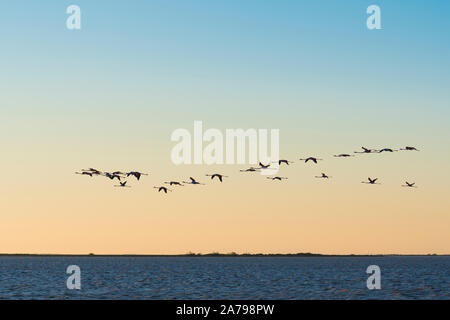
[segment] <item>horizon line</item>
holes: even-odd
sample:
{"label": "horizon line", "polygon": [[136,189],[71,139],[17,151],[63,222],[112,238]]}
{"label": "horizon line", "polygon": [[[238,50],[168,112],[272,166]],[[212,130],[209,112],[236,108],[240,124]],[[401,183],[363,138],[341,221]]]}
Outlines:
{"label": "horizon line", "polygon": [[234,252],[226,253],[213,252],[209,253],[198,253],[188,252],[190,253],[178,254],[137,254],[129,253],[119,254],[75,253],[4,253],[0,253],[0,257],[5,256],[71,256],[90,257],[94,256],[105,257],[253,257],[264,257],[277,256],[294,257],[298,256],[307,257],[371,257],[394,256],[450,256],[450,253],[439,254],[435,253],[424,253],[410,254],[396,253],[382,254],[384,253],[376,254],[326,254],[305,252],[291,253],[238,253]]}

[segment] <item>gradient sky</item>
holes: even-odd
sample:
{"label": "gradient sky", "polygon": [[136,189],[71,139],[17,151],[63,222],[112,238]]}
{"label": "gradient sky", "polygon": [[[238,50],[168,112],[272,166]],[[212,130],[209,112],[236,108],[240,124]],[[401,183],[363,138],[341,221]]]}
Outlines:
{"label": "gradient sky", "polygon": [[[0,186],[0,253],[107,253],[166,254],[193,252],[262,252],[371,253],[450,253],[450,125],[450,3],[441,1],[56,1],[19,1],[0,2],[0,135],[2,179]],[[317,165],[295,163],[279,172],[290,179],[277,184],[261,176],[238,173],[242,166],[173,165],[170,158],[172,131],[178,128],[193,129],[193,120],[202,120],[205,128],[280,128],[281,157],[294,160],[314,154],[325,159]],[[74,172],[88,166],[106,170],[140,170],[151,174],[128,189],[113,188],[109,179],[77,176]],[[165,196],[151,187],[169,179],[181,180],[193,175],[205,182],[204,174],[218,171],[231,176],[223,185],[184,186]],[[338,159],[331,157],[337,153],[350,153],[361,147],[396,147],[417,146],[422,152],[403,152]],[[66,9],[71,3],[81,6],[82,30],[66,30]],[[382,31],[366,29],[366,8],[372,4],[380,5]],[[359,183],[369,176],[378,177],[383,185],[370,186]],[[405,180],[417,182],[418,189],[401,188]],[[328,181],[313,178],[323,171],[334,177]]]}

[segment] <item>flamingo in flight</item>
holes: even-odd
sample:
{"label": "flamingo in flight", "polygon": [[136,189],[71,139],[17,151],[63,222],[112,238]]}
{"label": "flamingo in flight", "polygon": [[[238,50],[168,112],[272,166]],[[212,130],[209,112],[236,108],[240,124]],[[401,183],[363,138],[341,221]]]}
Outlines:
{"label": "flamingo in flight", "polygon": [[321,173],[321,176],[314,176],[317,178],[327,178],[325,179],[332,178],[324,173]]}
{"label": "flamingo in flight", "polygon": [[[284,159],[280,159],[279,161],[278,159],[278,165],[281,165],[283,163],[287,165],[291,164],[289,163],[295,163],[292,161]],[[274,163],[276,163],[275,161]]]}
{"label": "flamingo in flight", "polygon": [[315,163],[316,165],[317,163],[317,161],[322,160],[324,159],[320,159],[315,157],[310,157],[303,159],[298,159],[305,162],[306,164],[309,161],[311,161]]}
{"label": "flamingo in flight", "polygon": [[75,174],[85,175],[89,175],[88,176],[92,177],[94,173],[92,172],[87,171],[84,171],[80,172],[75,172]]}
{"label": "flamingo in flight", "polygon": [[170,186],[175,185],[183,186],[184,185],[177,181],[171,181],[169,182],[164,182],[165,184],[169,184]]}
{"label": "flamingo in flight", "polygon": [[126,175],[128,178],[131,175],[135,177],[138,181],[140,180],[141,176],[145,175],[149,175],[148,174],[139,172],[137,171],[130,171],[132,172],[128,172]]}
{"label": "flamingo in flight", "polygon": [[354,155],[346,154],[337,154],[339,155],[334,155],[334,157],[354,157]]}
{"label": "flamingo in flight", "polygon": [[188,178],[192,181],[189,182],[185,181],[183,181],[183,183],[197,185],[204,185],[204,184],[197,181],[192,177]]}
{"label": "flamingo in flight", "polygon": [[400,150],[411,151],[419,151],[417,148],[409,146],[404,147],[406,148],[400,148]]}
{"label": "flamingo in flight", "polygon": [[123,181],[125,182],[119,182],[119,185],[114,185],[114,187],[126,187],[130,188],[132,186],[128,186],[126,185],[127,181]]}
{"label": "flamingo in flight", "polygon": [[399,150],[394,150],[390,148],[384,148],[382,149],[381,149],[377,151],[378,153],[387,152],[395,152]]}
{"label": "flamingo in flight", "polygon": [[378,178],[370,179],[372,178],[368,177],[368,181],[364,181],[361,183],[370,184],[380,184],[375,182],[379,179]]}
{"label": "flamingo in flight", "polygon": [[167,194],[167,191],[173,191],[169,189],[168,189],[164,186],[155,186],[154,188],[158,189],[158,192],[161,192],[162,191]]}
{"label": "flamingo in flight", "polygon": [[210,176],[211,178],[212,181],[216,176],[220,181],[221,183],[224,176],[225,177],[229,177],[224,175],[223,175],[215,173],[216,174],[208,175],[210,174],[206,174],[206,176]]}
{"label": "flamingo in flight", "polygon": [[90,169],[85,170],[87,169],[82,169],[82,172],[92,173],[90,174],[94,175],[100,175],[101,173],[102,172],[93,168],[88,168]]}
{"label": "flamingo in flight", "polygon": [[274,168],[270,168],[270,163],[266,165],[265,165],[260,162],[259,161],[259,165],[260,167],[256,169],[268,170],[269,169],[276,169]]}
{"label": "flamingo in flight", "polygon": [[267,179],[270,179],[274,181],[274,180],[278,180],[280,181],[284,179],[289,179],[286,177],[274,176],[276,177],[267,177]]}
{"label": "flamingo in flight", "polygon": [[406,185],[402,185],[402,187],[412,187],[417,188],[417,186],[415,186],[415,182],[411,183],[410,183],[406,181],[406,183],[405,181]]}
{"label": "flamingo in flight", "polygon": [[258,168],[250,167],[250,168],[242,170],[239,171],[241,172],[253,172],[260,171],[260,169]]}
{"label": "flamingo in flight", "polygon": [[364,148],[366,147],[360,147],[364,150],[362,151],[354,151],[354,153],[372,153],[377,151],[373,149]]}
{"label": "flamingo in flight", "polygon": [[115,178],[117,178],[120,182],[121,180],[121,176],[117,174],[113,174],[106,172],[105,171],[104,175],[112,180]]}

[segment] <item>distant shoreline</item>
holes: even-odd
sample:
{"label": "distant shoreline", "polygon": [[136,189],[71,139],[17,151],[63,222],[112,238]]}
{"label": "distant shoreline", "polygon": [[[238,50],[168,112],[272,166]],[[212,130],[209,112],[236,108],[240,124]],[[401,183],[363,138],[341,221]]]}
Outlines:
{"label": "distant shoreline", "polygon": [[438,256],[450,256],[450,254],[323,254],[306,253],[278,254],[275,253],[271,254],[252,254],[246,253],[242,254],[232,253],[213,253],[201,254],[197,253],[177,254],[91,254],[33,254],[15,253],[17,254],[0,253],[0,257],[73,257],[134,257],[138,258],[141,257],[194,257],[198,258],[205,257],[387,257],[398,256],[402,257],[411,256],[421,257]]}

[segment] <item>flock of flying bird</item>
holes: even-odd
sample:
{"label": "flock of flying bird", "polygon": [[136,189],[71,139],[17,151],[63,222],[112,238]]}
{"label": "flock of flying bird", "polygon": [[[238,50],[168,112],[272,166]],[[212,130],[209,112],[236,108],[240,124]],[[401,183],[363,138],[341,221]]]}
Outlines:
{"label": "flock of flying bird", "polygon": [[[139,181],[142,176],[146,176],[149,174],[136,171],[124,172],[118,171],[112,172],[103,172],[93,168],[83,169],[79,172],[74,172],[77,174],[93,177],[94,176],[104,176],[112,180],[117,179],[119,183],[118,185],[114,185],[114,187],[129,188],[127,184],[127,180],[123,181],[123,180],[133,176]],[[390,148],[376,149],[371,149],[362,147],[362,151],[354,151],[355,154],[348,154],[344,153],[335,155],[333,156],[342,158],[353,157],[357,154],[379,153],[386,152],[396,152],[400,150],[405,151],[419,151],[416,147],[407,146],[396,150]],[[191,177],[190,176],[189,181],[167,181],[163,183],[172,186],[183,186],[187,184],[196,185],[206,185]],[[270,163],[265,165],[259,162],[259,167],[252,167],[239,171],[241,172],[259,172],[272,169]],[[306,158],[300,158],[299,160],[305,163],[311,162],[316,164],[324,159],[311,156]],[[218,173],[213,174],[205,174],[213,180],[216,178],[221,182],[223,182],[223,178],[227,178],[229,177]],[[360,183],[369,184],[378,184],[378,178],[374,178],[368,177],[368,181],[363,181]],[[173,191],[165,186],[154,186],[154,188],[167,194],[168,191]],[[279,167],[283,164],[288,165],[295,162],[285,159],[278,160]],[[417,188],[414,182],[405,181],[405,185],[401,187]],[[267,177],[267,179],[281,181],[289,178],[278,176],[271,177]],[[320,176],[316,176],[314,177],[328,179],[332,177],[322,172]]]}

